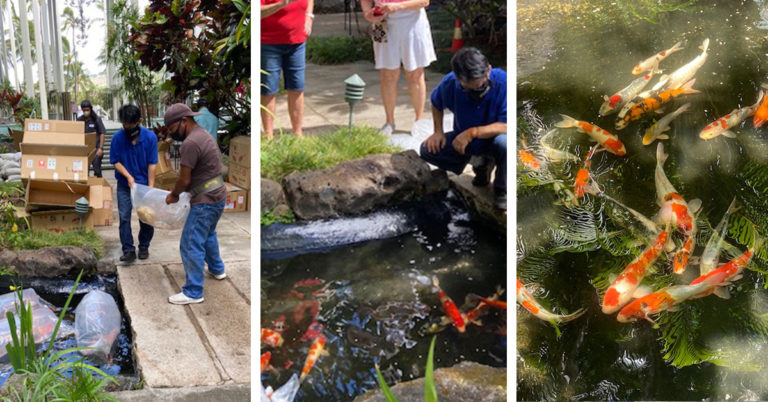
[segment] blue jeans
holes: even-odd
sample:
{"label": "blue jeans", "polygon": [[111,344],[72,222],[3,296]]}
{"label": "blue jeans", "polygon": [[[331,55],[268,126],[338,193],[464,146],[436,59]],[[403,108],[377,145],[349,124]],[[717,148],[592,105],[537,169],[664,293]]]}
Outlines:
{"label": "blue jeans", "polygon": [[182,289],[183,293],[190,298],[203,298],[204,267],[206,262],[210,272],[217,275],[224,273],[224,265],[220,255],[216,229],[217,224],[223,213],[225,201],[215,204],[201,204],[192,206],[182,232],[180,244],[181,255],[186,275],[186,282]]}
{"label": "blue jeans", "polygon": [[495,191],[501,191],[506,192],[506,134],[500,134],[491,139],[474,139],[467,145],[464,156],[456,152],[452,145],[453,140],[458,134],[452,131],[445,134],[446,138],[446,143],[444,147],[436,153],[431,153],[427,150],[425,142],[421,144],[420,154],[422,159],[442,169],[450,171],[456,174],[461,174],[472,156],[490,156],[496,161],[496,175],[493,183]]}
{"label": "blue jeans", "polygon": [[306,42],[299,44],[261,44],[261,69],[267,72],[267,74],[261,74],[261,95],[273,95],[279,92],[279,82],[281,70],[284,76],[285,89],[292,91],[303,91],[305,84],[306,56]]}
{"label": "blue jeans", "polygon": [[[131,226],[132,208],[132,203],[130,195],[130,188],[126,185],[122,185],[118,183],[117,192],[119,219],[119,231],[123,254],[135,252],[135,248],[133,239]],[[148,249],[154,233],[154,227],[140,221],[140,229],[138,238],[140,249]]]}

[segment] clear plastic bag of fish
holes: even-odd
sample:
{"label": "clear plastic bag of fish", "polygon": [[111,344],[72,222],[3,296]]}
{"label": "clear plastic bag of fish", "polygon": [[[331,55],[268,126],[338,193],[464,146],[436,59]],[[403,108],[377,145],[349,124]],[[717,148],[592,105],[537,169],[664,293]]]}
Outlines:
{"label": "clear plastic bag of fish", "polygon": [[[7,311],[16,314],[16,307],[18,303],[17,292],[13,291],[0,296],[0,320],[5,320]],[[52,308],[51,304],[44,300],[37,294],[35,290],[31,288],[27,288],[22,290],[22,299],[26,305],[28,301],[33,308],[38,306]]]}
{"label": "clear plastic bag of fish", "polygon": [[120,332],[121,322],[121,316],[117,304],[111,295],[99,290],[94,290],[85,295],[75,310],[75,336],[78,347],[95,348],[80,351],[81,354],[103,361],[107,361],[115,341]]}
{"label": "clear plastic bag of fish", "polygon": [[[36,305],[32,307],[32,325],[33,337],[36,344],[40,344],[49,341],[58,319],[55,313],[47,307],[40,305]],[[2,319],[0,319],[0,360],[7,360],[7,351],[5,346],[12,342],[12,337],[9,323],[4,313]],[[72,332],[66,330],[62,324],[56,336],[60,338]],[[14,314],[17,331],[19,330],[20,322],[18,315]]]}
{"label": "clear plastic bag of fish", "polygon": [[165,200],[169,192],[164,190],[154,188],[136,183],[131,190],[131,194],[132,204],[135,209],[140,220],[145,223],[151,225],[157,229],[173,230],[182,228],[189,213],[191,196],[189,193],[182,193],[179,197],[179,202],[172,204],[166,204]]}

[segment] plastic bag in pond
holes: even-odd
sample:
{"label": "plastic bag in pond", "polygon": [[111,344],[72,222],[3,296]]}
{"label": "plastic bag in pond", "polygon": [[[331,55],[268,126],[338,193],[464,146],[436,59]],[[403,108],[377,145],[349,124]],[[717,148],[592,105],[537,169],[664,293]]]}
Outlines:
{"label": "plastic bag in pond", "polygon": [[88,347],[97,349],[83,350],[79,352],[82,354],[106,361],[112,348],[113,344],[120,332],[121,316],[116,303],[111,295],[99,290],[94,290],[85,295],[75,310],[75,336],[78,347]]}
{"label": "plastic bag in pond", "polygon": [[[16,309],[17,301],[16,292],[12,292],[0,295],[0,320],[6,320],[6,312],[16,313]],[[32,307],[34,308],[38,306],[45,307],[52,309],[52,305],[46,301],[40,298],[40,297],[33,288],[30,288],[22,290],[22,298],[25,303],[29,302]]]}
{"label": "plastic bag in pond", "polygon": [[182,228],[189,213],[191,196],[189,193],[182,193],[179,197],[179,202],[172,204],[166,204],[165,199],[170,192],[142,185],[137,183],[131,190],[131,196],[132,204],[135,209],[140,220],[145,223],[151,225],[157,229],[165,229],[170,230]]}
{"label": "plastic bag in pond", "polygon": [[289,380],[282,386],[275,391],[273,391],[271,386],[269,386],[265,389],[262,385],[262,391],[261,402],[291,402],[294,400],[295,396],[299,389],[300,385],[299,379],[297,375],[293,374]]}
{"label": "plastic bag in pond", "polygon": [[[59,318],[54,314],[52,310],[41,305],[32,306],[32,325],[33,335],[36,345],[50,340],[51,335]],[[7,355],[6,345],[12,342],[12,337],[10,327],[7,319],[4,318],[0,320],[0,359],[5,360]],[[60,329],[56,337],[64,337],[72,332]],[[19,317],[14,313],[17,332],[20,324]]]}

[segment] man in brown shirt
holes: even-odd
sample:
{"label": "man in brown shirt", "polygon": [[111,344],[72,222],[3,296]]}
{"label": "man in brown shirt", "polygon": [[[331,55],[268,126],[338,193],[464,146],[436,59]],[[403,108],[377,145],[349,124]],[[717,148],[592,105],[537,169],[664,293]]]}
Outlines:
{"label": "man in brown shirt", "polygon": [[[222,177],[221,153],[212,136],[196,123],[192,116],[200,114],[194,112],[186,105],[179,103],[171,106],[165,113],[164,122],[174,140],[183,142],[180,151],[181,167],[180,176],[175,185],[174,190],[165,198],[168,205],[179,201],[179,193],[187,191],[192,194],[190,212],[182,232],[180,247],[181,255],[186,274],[186,281],[181,293],[169,297],[168,301],[173,304],[203,303],[203,290],[204,272],[216,279],[223,280],[226,276],[223,262],[220,256],[216,228],[223,211],[226,198],[226,190]],[[204,269],[207,262],[208,268]]]}

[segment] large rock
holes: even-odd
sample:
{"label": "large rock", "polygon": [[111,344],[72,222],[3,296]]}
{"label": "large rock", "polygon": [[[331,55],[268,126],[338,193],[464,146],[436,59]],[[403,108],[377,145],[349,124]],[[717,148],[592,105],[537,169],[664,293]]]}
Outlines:
{"label": "large rock", "polygon": [[76,275],[82,268],[85,274],[94,273],[97,267],[98,261],[94,252],[90,247],[62,246],[64,247],[49,247],[36,250],[23,250],[16,252],[6,250],[0,251],[0,267],[6,267],[16,272],[23,277],[55,277],[67,275]]}
{"label": "large rock", "polygon": [[[443,368],[435,370],[434,375],[438,397],[441,402],[503,402],[507,400],[506,379],[506,370],[502,368],[495,368],[472,362],[463,362],[450,368]],[[400,383],[390,388],[394,396],[400,401],[424,401],[424,379],[420,378],[412,381]],[[354,402],[386,402],[386,398],[382,394],[380,390],[375,390],[358,397]]]}
{"label": "large rock", "polygon": [[481,187],[477,187],[471,184],[473,176],[466,174],[450,177],[451,187],[455,189],[466,202],[467,206],[474,215],[497,230],[502,233],[506,233],[507,221],[507,217],[506,210],[500,210],[496,208],[494,201],[494,194],[492,185]]}
{"label": "large rock", "polygon": [[261,211],[271,211],[281,204],[287,204],[285,194],[281,185],[275,181],[261,177]]}
{"label": "large rock", "polygon": [[430,192],[445,190],[445,185],[434,186],[435,182],[447,183],[447,181],[435,179],[428,166],[413,149],[397,154],[378,154],[359,159],[343,162],[332,168],[320,171],[293,173],[284,179],[284,187],[288,201],[295,215],[301,219],[318,219],[360,214],[381,207],[419,199]]}

